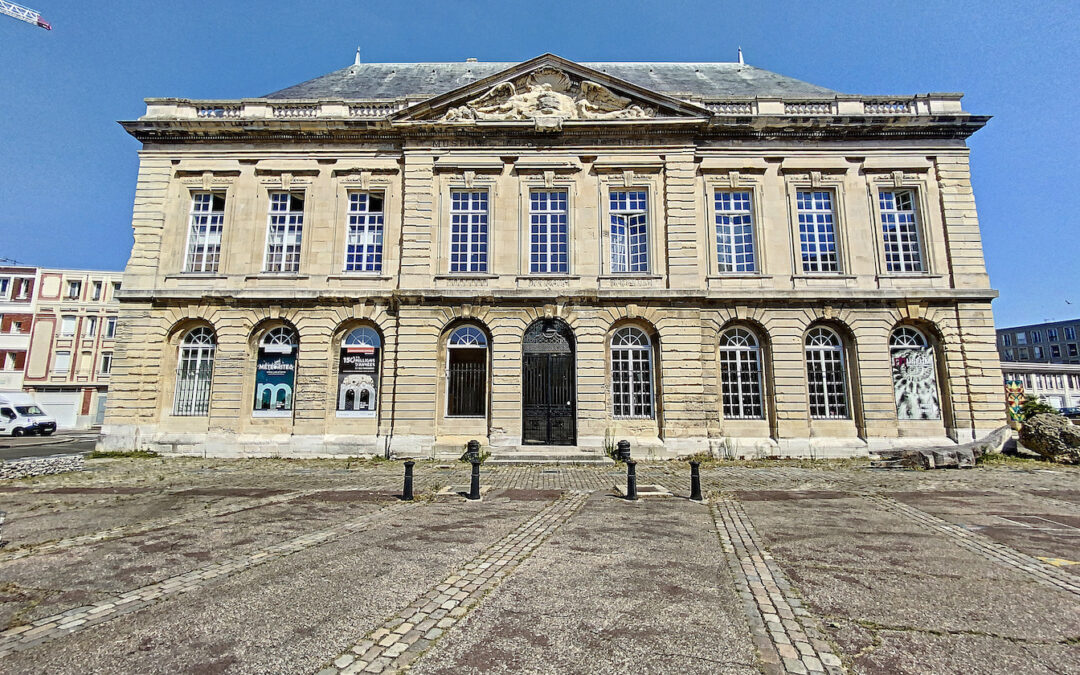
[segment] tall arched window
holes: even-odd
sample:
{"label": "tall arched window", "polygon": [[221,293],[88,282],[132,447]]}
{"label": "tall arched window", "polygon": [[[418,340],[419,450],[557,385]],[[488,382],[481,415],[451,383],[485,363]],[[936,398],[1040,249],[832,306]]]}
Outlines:
{"label": "tall arched window", "polygon": [[629,326],[617,330],[612,337],[610,353],[611,357],[613,408],[613,415],[618,418],[650,418],[654,416],[652,377],[652,354],[650,341],[644,332],[637,328]]}
{"label": "tall arched window", "polygon": [[922,332],[910,326],[899,326],[892,332],[889,343],[897,414],[899,420],[941,419],[941,414],[936,377],[936,361],[932,347]]}
{"label": "tall arched window", "polygon": [[719,363],[723,414],[725,419],[762,419],[764,409],[762,392],[760,347],[754,334],[745,328],[731,328],[720,335],[718,358]]}
{"label": "tall arched window", "polygon": [[216,348],[216,339],[212,329],[204,326],[192,329],[183,337],[179,350],[173,414],[179,416],[203,416],[208,415],[214,359]]}
{"label": "tall arched window", "polygon": [[819,326],[810,330],[805,337],[805,349],[809,394],[810,416],[816,419],[841,419],[849,417],[848,408],[843,345],[839,336],[829,328]]}
{"label": "tall arched window", "polygon": [[256,372],[254,407],[255,413],[267,416],[288,416],[293,408],[297,340],[295,330],[286,326],[280,326],[266,331],[259,344]]}
{"label": "tall arched window", "polygon": [[337,411],[345,416],[373,416],[377,409],[381,359],[381,340],[378,334],[373,328],[363,326],[354,329],[346,335],[342,341],[339,359],[339,379]]}
{"label": "tall arched window", "polygon": [[447,345],[447,416],[480,417],[486,415],[488,344],[485,334],[476,326],[465,325],[454,330],[449,337]]}

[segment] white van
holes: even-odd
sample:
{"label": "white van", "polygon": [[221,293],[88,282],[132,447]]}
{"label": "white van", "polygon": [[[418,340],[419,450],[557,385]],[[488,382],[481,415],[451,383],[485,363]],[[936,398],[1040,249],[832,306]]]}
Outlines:
{"label": "white van", "polygon": [[21,436],[38,433],[44,436],[51,435],[56,429],[56,420],[50,416],[36,404],[32,396],[21,392],[6,392],[0,394],[0,435]]}

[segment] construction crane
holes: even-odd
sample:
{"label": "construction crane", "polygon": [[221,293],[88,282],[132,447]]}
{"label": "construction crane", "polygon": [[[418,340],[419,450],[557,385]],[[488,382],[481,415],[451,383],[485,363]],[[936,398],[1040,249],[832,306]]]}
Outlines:
{"label": "construction crane", "polygon": [[6,0],[0,0],[0,13],[1,13],[51,31],[51,25],[42,18],[40,14],[35,10],[30,9]]}

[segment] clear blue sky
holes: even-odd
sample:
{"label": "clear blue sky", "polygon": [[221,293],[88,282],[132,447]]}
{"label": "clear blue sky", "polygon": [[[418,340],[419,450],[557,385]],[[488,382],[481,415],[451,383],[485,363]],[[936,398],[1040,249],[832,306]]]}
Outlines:
{"label": "clear blue sky", "polygon": [[1078,182],[1080,87],[1080,2],[1060,2],[676,2],[668,0],[605,2],[452,2],[338,2],[216,1],[152,2],[23,0],[53,24],[52,33],[0,15],[0,256],[43,266],[123,269],[131,244],[130,223],[139,145],[115,123],[142,115],[144,97],[237,98],[261,95],[349,65],[358,44],[366,61],[524,60],[548,51],[582,61],[732,61],[740,44],[750,64],[848,93],[885,94],[964,91],[966,110],[995,118],[972,138],[974,183],[992,285],[1002,293],[994,305],[998,326],[1080,317]]}

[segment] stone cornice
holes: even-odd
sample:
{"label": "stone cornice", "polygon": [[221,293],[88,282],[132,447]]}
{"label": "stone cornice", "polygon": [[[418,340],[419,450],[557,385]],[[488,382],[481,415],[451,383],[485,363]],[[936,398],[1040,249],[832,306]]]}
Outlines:
{"label": "stone cornice", "polygon": [[[273,302],[281,304],[321,304],[339,302],[351,304],[360,299],[393,300],[407,304],[425,304],[470,301],[483,304],[535,303],[549,301],[555,292],[550,289],[414,289],[394,291],[372,289],[355,291],[294,289],[284,293],[280,290],[235,290],[224,296],[220,292],[197,289],[142,289],[126,288],[120,301],[124,303],[167,303],[173,301],[194,301],[226,305]],[[964,289],[887,289],[875,290],[826,288],[790,290],[753,290],[754,302],[784,303],[788,302],[841,301],[873,303],[906,301],[990,301],[999,296],[996,290],[986,288]],[[571,289],[559,289],[557,296],[574,299],[580,303],[645,301],[656,304],[699,306],[703,303],[747,302],[748,294],[745,289],[719,290],[623,289]]]}

